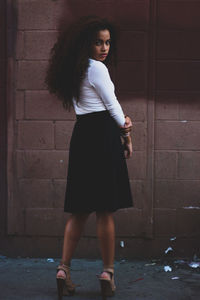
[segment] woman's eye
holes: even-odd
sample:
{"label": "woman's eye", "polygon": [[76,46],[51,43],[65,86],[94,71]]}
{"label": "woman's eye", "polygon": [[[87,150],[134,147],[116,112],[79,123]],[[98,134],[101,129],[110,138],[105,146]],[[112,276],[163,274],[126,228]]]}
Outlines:
{"label": "woman's eye", "polygon": [[101,45],[101,41],[98,41],[98,39],[95,43],[95,45],[100,46]]}
{"label": "woman's eye", "polygon": [[106,40],[106,45],[110,45],[111,41],[109,39],[107,42]]}

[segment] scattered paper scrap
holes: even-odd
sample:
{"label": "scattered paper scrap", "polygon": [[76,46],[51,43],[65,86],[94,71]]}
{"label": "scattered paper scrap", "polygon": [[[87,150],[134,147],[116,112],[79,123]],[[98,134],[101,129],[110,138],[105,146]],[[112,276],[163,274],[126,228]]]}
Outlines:
{"label": "scattered paper scrap", "polygon": [[172,247],[168,247],[165,251],[166,255],[169,251],[173,251]]}
{"label": "scattered paper scrap", "polygon": [[123,249],[124,247],[124,241],[120,241],[120,245]]}
{"label": "scattered paper scrap", "polygon": [[155,261],[154,263],[149,263],[145,264],[145,266],[149,266],[156,265]]}
{"label": "scattered paper scrap", "polygon": [[49,259],[48,257],[47,262],[54,262],[54,259],[50,258]]}
{"label": "scattered paper scrap", "polygon": [[200,267],[200,262],[193,262],[193,261],[188,264],[188,265],[193,268],[197,268]]}
{"label": "scattered paper scrap", "polygon": [[168,266],[164,266],[164,267],[165,272],[169,272],[167,271],[171,272],[172,270],[172,268],[171,267],[167,265]]}

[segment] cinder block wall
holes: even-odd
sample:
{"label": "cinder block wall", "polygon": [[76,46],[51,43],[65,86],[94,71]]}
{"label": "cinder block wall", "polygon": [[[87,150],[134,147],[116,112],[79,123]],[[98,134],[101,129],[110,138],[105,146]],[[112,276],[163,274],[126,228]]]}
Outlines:
{"label": "cinder block wall", "polygon": [[[112,75],[116,85],[116,92],[124,110],[134,121],[133,139],[134,155],[128,162],[129,172],[134,201],[134,208],[117,212],[115,217],[117,233],[116,251],[118,257],[159,256],[163,254],[166,247],[170,245],[175,249],[174,255],[178,256],[191,255],[198,252],[200,228],[200,163],[200,106],[199,102],[200,90],[199,81],[200,69],[199,58],[200,2],[190,1],[119,0],[97,1],[62,0],[58,1],[42,0],[18,0],[7,8],[15,16],[16,23],[13,27],[14,52],[11,58],[13,68],[9,71],[13,81],[13,87],[9,90],[8,133],[8,196],[7,233],[4,239],[4,251],[10,255],[60,256],[65,222],[69,215],[63,213],[63,206],[66,181],[69,142],[75,119],[74,111],[68,112],[63,109],[60,101],[48,93],[44,84],[44,76],[50,49],[55,42],[60,18],[68,22],[75,19],[80,15],[97,14],[112,18],[120,26],[119,57],[118,67]],[[99,256],[98,247],[95,237],[95,216],[92,215],[86,227],[84,236],[75,255],[94,257]],[[125,240],[125,247],[120,249],[120,240]],[[172,236],[177,238],[172,245],[170,241]]]}

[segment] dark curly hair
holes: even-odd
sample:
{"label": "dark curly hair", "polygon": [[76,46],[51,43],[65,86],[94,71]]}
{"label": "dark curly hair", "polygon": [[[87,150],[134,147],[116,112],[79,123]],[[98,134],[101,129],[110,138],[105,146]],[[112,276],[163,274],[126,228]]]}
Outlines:
{"label": "dark curly hair", "polygon": [[110,33],[111,39],[111,44],[108,56],[105,61],[105,65],[116,63],[116,27],[106,19],[95,16],[87,16],[80,19],[75,23],[59,31],[58,34],[57,40],[50,52],[50,58],[46,73],[45,82],[50,93],[54,94],[63,101],[64,107],[70,109],[73,104],[73,96],[78,102],[80,95],[80,86],[83,78],[88,67],[92,43],[93,43],[99,30],[103,30],[107,29]]}

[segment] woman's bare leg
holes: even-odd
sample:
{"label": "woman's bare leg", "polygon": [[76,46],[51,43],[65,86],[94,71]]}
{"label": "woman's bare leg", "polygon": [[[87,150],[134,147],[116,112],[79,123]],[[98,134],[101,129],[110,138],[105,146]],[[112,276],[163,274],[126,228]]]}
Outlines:
{"label": "woman's bare leg", "polygon": [[[66,265],[70,265],[70,262],[77,245],[79,241],[84,228],[85,223],[89,215],[90,214],[85,214],[79,213],[81,214],[72,214],[68,220],[67,221],[65,228],[63,246],[62,256],[62,260],[60,261]],[[65,276],[64,271],[60,270],[57,275],[62,277]]]}
{"label": "woman's bare leg", "polygon": [[[99,240],[101,253],[104,267],[108,267],[113,268],[114,266],[115,245],[115,226],[113,216],[113,214],[108,212],[101,212],[103,213],[98,213],[96,214],[97,218],[97,235]],[[106,276],[107,278],[108,274],[104,272],[103,272],[101,276]]]}

